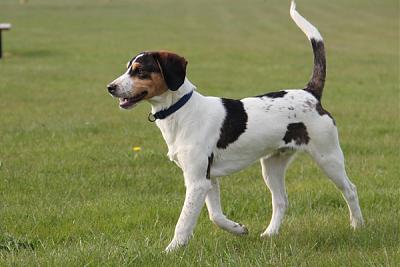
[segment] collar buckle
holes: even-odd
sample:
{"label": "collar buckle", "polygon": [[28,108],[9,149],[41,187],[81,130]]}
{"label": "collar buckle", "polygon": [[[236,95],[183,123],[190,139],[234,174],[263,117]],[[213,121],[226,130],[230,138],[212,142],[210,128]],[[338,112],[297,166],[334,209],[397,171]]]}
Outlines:
{"label": "collar buckle", "polygon": [[149,113],[148,117],[148,121],[151,122],[155,122],[157,119],[154,114],[150,113]]}

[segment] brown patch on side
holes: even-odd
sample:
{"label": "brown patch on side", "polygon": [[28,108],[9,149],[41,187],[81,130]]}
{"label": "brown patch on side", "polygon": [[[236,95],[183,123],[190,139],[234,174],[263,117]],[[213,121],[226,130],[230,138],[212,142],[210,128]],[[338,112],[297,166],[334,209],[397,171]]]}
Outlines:
{"label": "brown patch on side", "polygon": [[287,125],[287,130],[283,139],[286,145],[292,141],[294,141],[296,145],[307,144],[309,143],[310,138],[307,131],[306,126],[301,122],[297,123],[292,123]]}

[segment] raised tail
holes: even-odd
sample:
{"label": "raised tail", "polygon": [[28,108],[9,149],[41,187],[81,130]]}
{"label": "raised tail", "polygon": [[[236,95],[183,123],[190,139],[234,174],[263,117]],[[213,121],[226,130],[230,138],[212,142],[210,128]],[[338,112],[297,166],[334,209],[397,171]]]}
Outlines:
{"label": "raised tail", "polygon": [[296,5],[294,1],[291,1],[290,14],[292,18],[297,25],[306,35],[310,41],[313,49],[314,59],[314,65],[313,69],[312,76],[305,89],[311,93],[319,100],[321,100],[323,90],[325,81],[326,73],[326,60],[323,39],[317,28],[315,27],[302,16],[298,13],[296,9]]}

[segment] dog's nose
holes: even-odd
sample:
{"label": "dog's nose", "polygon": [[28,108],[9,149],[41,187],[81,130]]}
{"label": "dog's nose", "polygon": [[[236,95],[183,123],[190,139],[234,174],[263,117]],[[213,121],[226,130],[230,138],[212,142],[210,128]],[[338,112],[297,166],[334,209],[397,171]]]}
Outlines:
{"label": "dog's nose", "polygon": [[111,94],[115,93],[115,92],[117,88],[118,87],[114,84],[109,84],[107,87],[107,88],[110,94],[111,92]]}

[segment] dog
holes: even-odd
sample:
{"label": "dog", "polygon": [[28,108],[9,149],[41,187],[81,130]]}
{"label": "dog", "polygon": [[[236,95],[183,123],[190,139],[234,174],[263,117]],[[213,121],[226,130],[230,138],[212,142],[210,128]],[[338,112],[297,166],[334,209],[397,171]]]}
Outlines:
{"label": "dog", "polygon": [[294,0],[290,8],[290,15],[299,28],[305,33],[311,43],[314,57],[314,65],[311,79],[304,89],[288,89],[257,96],[236,100],[201,95],[186,76],[187,61],[182,57],[174,53],[164,51],[144,52],[139,54],[127,63],[127,71],[107,86],[109,94],[119,99],[120,108],[129,110],[145,99],[151,104],[151,112],[148,119],[158,126],[168,146],[168,158],[182,168],[186,190],[185,201],[175,229],[174,237],[166,248],[166,252],[170,252],[188,243],[201,210],[205,202],[211,219],[218,227],[237,235],[244,235],[249,232],[245,226],[229,219],[222,213],[218,177],[225,176],[241,170],[259,159],[262,167],[262,175],[272,195],[272,219],[261,237],[274,235],[278,233],[288,202],[284,181],[285,170],[297,151],[304,151],[308,153],[342,193],[349,209],[351,225],[354,229],[363,225],[363,219],[358,199],[356,188],[346,174],[343,154],[339,144],[337,127],[331,114],[322,107],[321,101],[326,75],[326,62],[323,38],[315,27],[297,12]]}

